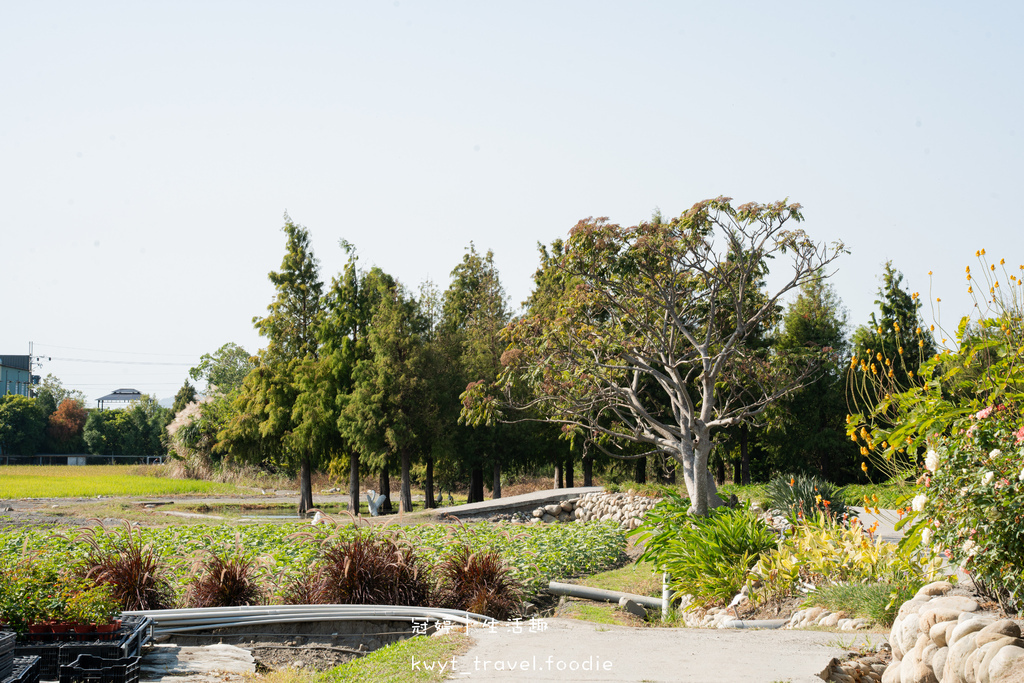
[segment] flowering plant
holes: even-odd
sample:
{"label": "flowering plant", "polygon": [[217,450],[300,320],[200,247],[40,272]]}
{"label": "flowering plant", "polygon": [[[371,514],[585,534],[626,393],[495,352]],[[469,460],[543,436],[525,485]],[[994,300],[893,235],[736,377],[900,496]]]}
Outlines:
{"label": "flowering plant", "polygon": [[935,469],[922,474],[921,506],[915,505],[923,541],[932,543],[934,548],[967,571],[984,588],[998,597],[1008,597],[1013,604],[1024,602],[1024,452],[1016,437],[1022,421],[1017,410],[1004,405],[987,407],[973,415],[970,426],[955,434],[934,439]]}
{"label": "flowering plant", "polygon": [[922,542],[940,549],[948,558],[970,572],[977,586],[1012,609],[1024,607],[1024,511],[1024,337],[1024,265],[1019,266],[1020,276],[1008,270],[1004,261],[987,263],[983,249],[975,253],[981,261],[980,279],[966,269],[968,292],[975,300],[978,318],[963,317],[953,335],[940,329],[942,348],[903,386],[879,384],[873,394],[878,398],[861,413],[848,416],[848,435],[862,445],[861,454],[884,463],[901,478],[919,474],[911,511],[896,528],[906,530],[901,546],[907,553],[916,551]]}

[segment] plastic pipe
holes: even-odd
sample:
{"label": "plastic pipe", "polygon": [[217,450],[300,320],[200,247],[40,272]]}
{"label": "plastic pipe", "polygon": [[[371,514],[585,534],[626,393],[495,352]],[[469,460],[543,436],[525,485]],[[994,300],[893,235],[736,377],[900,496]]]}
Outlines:
{"label": "plastic pipe", "polygon": [[557,595],[566,595],[574,597],[618,603],[620,599],[624,597],[647,607],[659,609],[664,609],[663,599],[621,592],[594,588],[572,584],[549,582],[548,592]]}

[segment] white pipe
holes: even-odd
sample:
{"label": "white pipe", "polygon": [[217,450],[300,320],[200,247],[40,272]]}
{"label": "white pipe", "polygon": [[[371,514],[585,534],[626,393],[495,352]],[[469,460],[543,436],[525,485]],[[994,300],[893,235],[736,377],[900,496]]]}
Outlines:
{"label": "white pipe", "polygon": [[132,611],[124,614],[136,616],[146,616],[154,620],[154,634],[165,634],[215,629],[219,628],[316,621],[347,621],[351,620],[376,621],[448,621],[464,625],[483,624],[496,621],[489,617],[465,611],[442,608],[425,608],[413,606],[325,605],[281,605],[275,606],[263,606]]}
{"label": "white pipe", "polygon": [[670,602],[669,577],[668,572],[663,572],[662,601],[662,619],[663,621],[667,620],[669,612]]}

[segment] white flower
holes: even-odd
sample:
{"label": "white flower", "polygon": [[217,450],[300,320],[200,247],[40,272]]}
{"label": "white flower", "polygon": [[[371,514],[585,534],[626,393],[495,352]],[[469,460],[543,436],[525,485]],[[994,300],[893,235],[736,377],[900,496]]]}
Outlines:
{"label": "white flower", "polygon": [[983,485],[986,485],[990,484],[994,477],[994,472],[989,471],[984,473],[982,480]]}
{"label": "white flower", "polygon": [[928,498],[925,494],[920,494],[915,496],[912,502],[912,506],[913,510],[918,512],[923,511],[924,507],[927,502]]}
{"label": "white flower", "polygon": [[927,470],[933,473],[937,471],[939,464],[939,454],[934,450],[929,450],[926,455],[925,462],[925,466]]}
{"label": "white flower", "polygon": [[922,532],[922,542],[927,545],[929,544],[933,534],[931,528],[925,527]]}
{"label": "white flower", "polygon": [[1024,481],[1024,469],[1022,469],[1020,476],[1019,474],[1019,479],[1020,481]]}
{"label": "white flower", "polygon": [[990,451],[989,456],[992,458],[997,458],[1002,456],[1002,451],[997,448]]}
{"label": "white flower", "polygon": [[962,547],[963,553],[968,556],[974,556],[977,552],[977,548],[976,544],[973,540],[969,539],[965,541]]}

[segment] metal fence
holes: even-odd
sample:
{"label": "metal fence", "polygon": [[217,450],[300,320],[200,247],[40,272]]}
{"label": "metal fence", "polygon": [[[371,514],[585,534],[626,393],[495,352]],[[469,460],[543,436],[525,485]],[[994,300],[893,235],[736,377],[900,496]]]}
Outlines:
{"label": "metal fence", "polygon": [[120,464],[162,464],[167,456],[139,455],[105,455],[83,454],[39,454],[31,456],[0,454],[0,465],[81,465]]}

